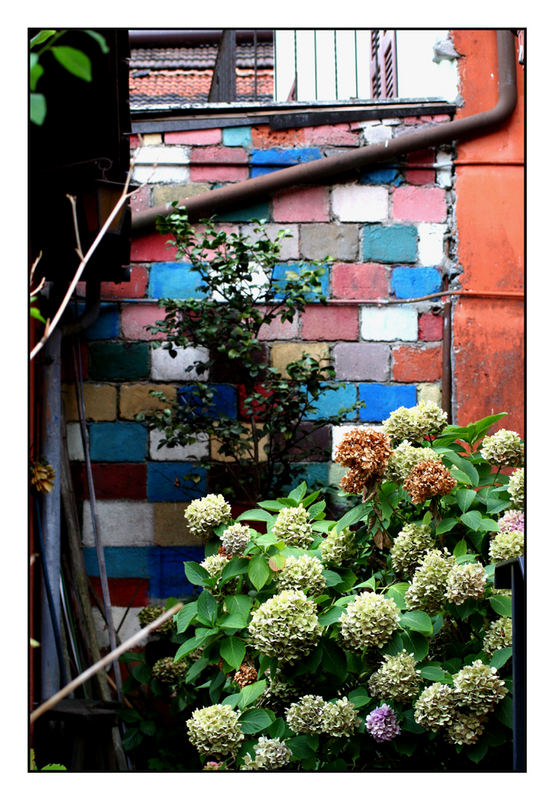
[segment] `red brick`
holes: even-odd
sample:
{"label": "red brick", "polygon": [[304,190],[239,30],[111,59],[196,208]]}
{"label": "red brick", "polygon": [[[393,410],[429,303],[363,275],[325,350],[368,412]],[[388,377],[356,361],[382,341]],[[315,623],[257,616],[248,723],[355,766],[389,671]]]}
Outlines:
{"label": "red brick", "polygon": [[108,282],[101,282],[101,298],[105,300],[123,298],[140,298],[145,297],[148,283],[148,270],[143,267],[136,266],[131,268],[130,273],[130,281],[118,283]]}
{"label": "red brick", "polygon": [[394,190],[392,199],[393,219],[405,221],[434,222],[443,222],[446,218],[446,209],[445,190],[434,187],[427,188],[407,186],[409,187],[400,187]]}
{"label": "red brick", "polygon": [[[423,185],[435,182],[435,173],[434,169],[424,169],[419,168],[415,169],[406,169],[405,176],[406,181],[413,185]],[[428,150],[419,151],[409,154],[407,158],[407,164],[428,165],[434,164],[435,155],[434,150]]]}
{"label": "red brick", "polygon": [[130,198],[130,207],[132,212],[135,213],[149,209],[150,188],[147,184],[133,193]]}
{"label": "red brick", "polygon": [[200,165],[198,166],[190,165],[190,180],[193,182],[236,182],[248,179],[248,167],[237,166],[217,165],[207,166]]}
{"label": "red brick", "polygon": [[418,323],[418,338],[423,341],[442,341],[443,323],[443,319],[442,315],[426,314],[421,314]]}
{"label": "red brick", "polygon": [[[149,603],[148,588],[149,590],[149,580],[145,578],[108,578],[108,584],[111,604],[114,606],[140,608],[147,606]],[[99,577],[88,577],[98,597],[102,597],[102,589]]]}
{"label": "red brick", "polygon": [[135,238],[131,241],[131,261],[138,262],[163,262],[176,260],[176,250],[175,246],[169,247],[165,244],[170,238],[169,234],[152,233]]}
{"label": "red brick", "polygon": [[[100,500],[117,499],[127,499],[142,500],[146,499],[146,482],[147,472],[145,463],[137,464],[114,464],[92,463],[92,472],[96,498]],[[75,462],[72,466],[72,473],[75,492],[79,499],[89,499],[89,492],[85,464]]]}
{"label": "red brick", "polygon": [[308,126],[304,128],[305,144],[314,145],[331,145],[358,146],[358,134],[353,132],[347,122],[335,125]]}
{"label": "red brick", "polygon": [[235,147],[208,147],[196,148],[191,149],[190,160],[191,167],[198,164],[216,166],[227,164],[234,165],[246,164],[249,160],[246,151],[241,148]]}
{"label": "red brick", "polygon": [[[247,396],[246,387],[241,383],[237,388],[239,418],[251,420],[251,416],[246,413],[246,408],[244,404]],[[263,411],[264,407],[263,403],[253,403],[250,407],[254,413],[254,421],[258,421],[257,411]],[[255,385],[254,390],[257,393],[265,397],[269,398],[270,392],[266,390],[260,385]]]}
{"label": "red brick", "polygon": [[165,132],[164,139],[165,144],[205,145],[211,145],[220,143],[221,139],[221,129],[215,128],[210,129],[205,129],[181,131]]}
{"label": "red brick", "polygon": [[302,338],[306,340],[317,341],[348,340],[358,340],[359,334],[358,310],[356,306],[344,306],[336,307],[317,305],[308,305],[302,316]]}
{"label": "red brick", "polygon": [[146,305],[132,304],[124,306],[121,311],[121,333],[126,339],[139,340],[151,340],[163,338],[163,333],[153,334],[146,329],[145,326],[152,325],[158,320],[163,320],[165,316],[165,310],[154,303]]}
{"label": "red brick", "polygon": [[442,345],[425,348],[402,346],[393,350],[392,380],[402,382],[428,382],[440,380],[442,375]]}
{"label": "red brick", "polygon": [[252,146],[254,149],[261,148],[261,149],[275,147],[292,147],[305,144],[305,129],[289,129],[277,131],[270,130],[269,125],[252,126],[251,133]]}
{"label": "red brick", "polygon": [[[298,335],[298,328],[299,326],[297,314],[291,322],[281,322],[279,316],[269,323],[261,326],[258,335],[260,341],[282,340],[293,339]],[[264,313],[261,307],[260,312]]]}
{"label": "red brick", "polygon": [[339,299],[366,300],[388,297],[388,274],[385,266],[369,263],[353,264],[343,263],[337,263],[332,266],[331,285],[332,297]]}
{"label": "red brick", "polygon": [[273,199],[273,221],[278,222],[328,222],[330,218],[329,203],[329,193],[326,186],[316,186],[312,187],[305,187],[289,190],[276,194]]}

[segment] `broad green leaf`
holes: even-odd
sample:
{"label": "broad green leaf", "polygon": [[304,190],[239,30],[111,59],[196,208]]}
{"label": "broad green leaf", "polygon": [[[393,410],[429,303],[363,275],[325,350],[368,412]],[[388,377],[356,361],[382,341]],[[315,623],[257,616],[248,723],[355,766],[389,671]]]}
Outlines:
{"label": "broad green leaf", "polygon": [[485,741],[481,740],[471,747],[467,749],[467,757],[472,761],[477,764],[481,761],[488,751],[488,745]]}
{"label": "broad green leaf", "polygon": [[310,504],[314,502],[321,493],[320,488],[302,499],[301,504],[305,508],[309,506]]}
{"label": "broad green leaf", "polygon": [[328,626],[338,621],[346,609],[335,605],[327,611],[318,616],[318,620],[320,625],[324,626]]}
{"label": "broad green leaf", "polygon": [[265,510],[270,511],[278,512],[285,507],[284,504],[278,501],[269,500],[267,501],[262,501],[258,502],[258,506]]}
{"label": "broad green leaf", "polygon": [[513,699],[509,694],[500,702],[496,708],[495,715],[505,726],[511,729],[513,726]]}
{"label": "broad green leaf", "polygon": [[467,543],[465,539],[461,539],[461,540],[457,542],[456,546],[454,547],[453,554],[456,558],[466,555],[467,551]]}
{"label": "broad green leaf", "polygon": [[51,51],[57,60],[67,71],[79,78],[87,82],[92,80],[91,62],[89,58],[84,52],[72,47],[61,45],[51,47]]}
{"label": "broad green leaf", "polygon": [[438,535],[449,531],[455,527],[458,522],[457,518],[449,517],[444,519],[439,522],[436,528],[436,534]]}
{"label": "broad green leaf", "polygon": [[326,505],[326,501],[321,501],[313,505],[309,509],[309,515],[310,519],[313,519],[325,510]]}
{"label": "broad green leaf", "polygon": [[443,461],[446,461],[456,466],[460,470],[468,476],[473,486],[479,486],[479,475],[477,470],[469,460],[467,457],[463,457],[449,450],[443,454]]}
{"label": "broad green leaf", "polygon": [[489,602],[494,611],[501,616],[510,617],[512,616],[512,600],[510,597],[506,597],[502,595],[494,595],[489,598]]}
{"label": "broad green leaf", "polygon": [[271,571],[264,557],[262,556],[255,556],[250,561],[248,568],[248,577],[254,587],[259,591],[265,584],[271,575]]}
{"label": "broad green leaf", "polygon": [[478,531],[481,529],[482,517],[481,513],[477,510],[473,510],[465,513],[461,515],[460,520],[469,528],[474,531]]}
{"label": "broad green leaf", "polygon": [[176,615],[177,633],[184,633],[196,615],[197,607],[197,602],[187,603]]}
{"label": "broad green leaf", "polygon": [[302,734],[287,740],[287,745],[291,751],[295,759],[300,760],[312,757],[317,749],[319,741],[317,736]]}
{"label": "broad green leaf", "polygon": [[145,663],[141,663],[132,669],[132,675],[139,683],[144,684],[148,684],[151,677],[151,667]]}
{"label": "broad green leaf", "polygon": [[290,507],[298,507],[299,503],[295,500],[293,498],[287,497],[282,497],[277,499],[283,506]]}
{"label": "broad green leaf", "polygon": [[219,649],[220,654],[230,666],[237,670],[239,669],[243,662],[246,651],[246,647],[245,642],[237,637],[232,636],[224,639],[221,641]]}
{"label": "broad green leaf", "polygon": [[496,499],[493,497],[488,499],[486,509],[488,514],[496,514],[501,512],[510,506],[510,502],[506,500]]}
{"label": "broad green leaf", "polygon": [[31,62],[29,75],[30,81],[30,88],[33,93],[35,91],[37,82],[44,72],[42,65],[38,61],[38,55],[31,53]]}
{"label": "broad green leaf", "polygon": [[488,531],[492,531],[496,532],[499,531],[499,527],[498,523],[494,520],[487,518],[482,518],[480,526],[480,530]]}
{"label": "broad green leaf", "polygon": [[325,578],[326,584],[329,587],[336,586],[342,582],[342,577],[337,573],[331,570],[325,570],[325,568],[322,572],[323,577]]}
{"label": "broad green leaf", "polygon": [[355,524],[365,517],[369,515],[371,511],[371,507],[368,503],[363,505],[359,505],[345,513],[337,522],[335,526],[335,530],[337,533]]}
{"label": "broad green leaf", "polygon": [[296,488],[289,492],[288,497],[296,501],[296,502],[300,502],[305,496],[307,489],[307,485],[305,481],[302,481]]}
{"label": "broad green leaf", "polygon": [[43,29],[30,40],[30,48],[35,47],[52,37],[56,32],[56,30],[48,29]]}
{"label": "broad green leaf", "polygon": [[86,29],[83,31],[93,38],[99,45],[103,53],[106,54],[109,52],[109,47],[107,46],[106,39],[100,34],[96,31],[88,29]]}
{"label": "broad green leaf", "polygon": [[512,647],[507,647],[501,649],[494,652],[490,660],[490,666],[495,667],[498,669],[502,667],[512,656]]}
{"label": "broad green leaf", "polygon": [[274,517],[267,511],[261,508],[256,508],[252,509],[249,509],[238,516],[236,520],[237,522],[246,521],[260,521],[264,522],[273,521]]}
{"label": "broad green leaf", "polygon": [[368,695],[367,690],[363,687],[359,687],[348,693],[348,698],[355,708],[362,708],[370,702],[370,698]]}
{"label": "broad green leaf", "polygon": [[193,561],[189,562],[184,562],[184,568],[185,574],[189,582],[195,585],[205,586],[210,579],[210,575],[207,570],[198,563]]}
{"label": "broad green leaf", "polygon": [[467,512],[476,496],[477,496],[477,492],[474,490],[462,488],[457,491],[456,496],[457,503],[460,508],[462,512]]}
{"label": "broad green leaf", "polygon": [[244,574],[248,571],[249,563],[250,563],[249,559],[241,558],[232,558],[224,568],[219,579],[219,585],[221,586],[229,580],[239,575]]}
{"label": "broad green leaf", "polygon": [[233,709],[236,707],[241,696],[240,691],[227,696],[221,700],[221,705],[228,705]]}
{"label": "broad green leaf", "polygon": [[229,614],[237,614],[246,618],[248,617],[253,602],[252,598],[247,595],[229,595],[224,599],[226,609]]}
{"label": "broad green leaf", "polygon": [[394,740],[393,744],[396,751],[402,755],[411,756],[414,752],[417,746],[417,741],[408,739],[407,740],[400,738]]}
{"label": "broad green leaf", "polygon": [[420,611],[407,611],[400,616],[400,623],[402,627],[422,633],[429,636],[432,634],[433,629],[432,620],[426,612]]}
{"label": "broad green leaf", "polygon": [[43,124],[46,114],[46,100],[43,94],[31,93],[30,96],[30,119],[34,124],[41,125]]}
{"label": "broad green leaf", "polygon": [[195,661],[192,665],[187,672],[185,677],[187,682],[193,682],[202,672],[209,662],[208,658],[202,657]]}
{"label": "broad green leaf", "polygon": [[376,585],[376,579],[373,574],[370,578],[358,584],[353,587],[354,589],[365,588],[370,588],[375,591]]}
{"label": "broad green leaf", "polygon": [[410,583],[405,582],[401,583],[394,584],[387,589],[385,596],[394,600],[399,610],[406,610],[405,595]]}
{"label": "broad green leaf", "polygon": [[483,418],[473,423],[473,426],[475,430],[475,438],[469,443],[473,444],[486,434],[489,428],[498,421],[508,414],[505,412],[501,412],[501,413]]}
{"label": "broad green leaf", "polygon": [[233,630],[237,631],[242,629],[246,627],[247,623],[247,618],[240,614],[236,612],[222,618],[218,623],[221,628],[226,630]]}
{"label": "broad green leaf", "polygon": [[200,622],[210,625],[214,625],[217,615],[218,607],[215,598],[208,591],[204,590],[199,597],[197,601],[197,616]]}
{"label": "broad green leaf", "polygon": [[422,666],[419,671],[422,678],[435,682],[451,684],[452,682],[452,676],[439,667],[433,666]]}
{"label": "broad green leaf", "polygon": [[274,720],[266,710],[260,709],[248,709],[239,717],[239,723],[245,735],[252,735],[261,732],[270,726]]}
{"label": "broad green leaf", "polygon": [[238,705],[239,709],[243,710],[247,706],[251,704],[261,696],[267,687],[267,681],[263,679],[243,687],[241,690]]}
{"label": "broad green leaf", "polygon": [[323,641],[323,649],[322,668],[333,675],[337,676],[340,680],[344,681],[347,674],[347,663],[344,651],[336,644],[332,640]]}
{"label": "broad green leaf", "polygon": [[396,655],[400,652],[405,648],[405,644],[399,632],[396,630],[392,637],[380,650],[384,655]]}

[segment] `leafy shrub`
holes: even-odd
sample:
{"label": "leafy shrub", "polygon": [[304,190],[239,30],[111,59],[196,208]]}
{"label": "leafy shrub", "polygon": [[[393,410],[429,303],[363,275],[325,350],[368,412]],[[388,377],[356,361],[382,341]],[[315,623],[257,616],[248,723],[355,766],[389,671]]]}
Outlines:
{"label": "leafy shrub", "polygon": [[[395,428],[396,451],[386,435],[347,434],[337,452],[338,461],[356,473],[358,503],[337,520],[326,519],[326,502],[303,483],[283,497],[258,503],[239,517],[214,526],[206,545],[206,561],[218,554],[222,562],[217,572],[195,562],[184,563],[187,578],[200,592],[177,613],[173,663],[187,666],[172,688],[181,705],[177,715],[183,744],[194,747],[187,769],[334,771],[511,769],[511,600],[507,591],[494,589],[495,541],[506,533],[521,532],[523,513],[514,511],[508,476],[495,454],[494,468],[484,457],[480,442],[502,413],[463,427],[446,425],[439,408],[421,407],[393,412],[383,429]],[[431,457],[416,460],[405,476],[390,481],[386,468],[404,441]],[[238,524],[249,529],[249,541],[237,551],[226,552],[227,532]],[[515,538],[503,556],[522,556],[522,543]],[[211,509],[210,497],[197,503],[200,516],[202,504]],[[353,483],[347,472],[343,486]]]}

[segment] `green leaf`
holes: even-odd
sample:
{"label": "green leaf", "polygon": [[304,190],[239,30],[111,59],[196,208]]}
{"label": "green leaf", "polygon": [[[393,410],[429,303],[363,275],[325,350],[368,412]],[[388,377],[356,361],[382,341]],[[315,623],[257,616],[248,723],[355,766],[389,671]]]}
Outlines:
{"label": "green leaf", "polygon": [[342,583],[342,577],[337,573],[331,570],[325,570],[325,568],[322,572],[323,577],[325,578],[326,584],[329,587],[335,586]]}
{"label": "green leaf", "polygon": [[37,308],[31,307],[30,310],[30,316],[36,319],[37,319],[44,324],[46,324],[46,321]]}
{"label": "green leaf", "polygon": [[347,670],[347,665],[346,656],[343,650],[334,642],[330,640],[322,641],[323,650],[322,669],[337,677],[342,681],[346,680]]}
{"label": "green leaf", "polygon": [[221,700],[222,705],[228,705],[234,709],[237,705],[241,695],[239,692],[227,696]]}
{"label": "green leaf", "polygon": [[238,516],[236,520],[237,522],[250,520],[253,521],[260,521],[264,522],[273,521],[274,518],[273,515],[261,508],[259,509],[255,508],[253,509],[249,509]]}
{"label": "green leaf", "polygon": [[237,637],[232,636],[224,639],[221,641],[219,649],[220,654],[228,664],[236,670],[238,670],[242,664],[246,651],[246,647],[245,642]]}
{"label": "green leaf", "polygon": [[288,497],[296,501],[296,502],[300,502],[305,496],[307,489],[307,485],[305,481],[302,481],[296,488],[289,492]]}
{"label": "green leaf", "polygon": [[467,551],[467,543],[465,539],[461,539],[461,540],[457,542],[456,546],[454,547],[453,554],[456,558],[466,555]]}
{"label": "green leaf", "polygon": [[189,562],[184,562],[184,568],[185,574],[189,582],[194,585],[205,586],[210,579],[210,575],[205,568],[198,563],[193,561]]}
{"label": "green leaf", "polygon": [[30,48],[35,47],[52,37],[56,32],[56,30],[48,29],[43,29],[30,40]]}
{"label": "green leaf", "polygon": [[416,661],[421,661],[428,656],[429,648],[429,640],[423,635],[416,631],[405,631],[400,635],[403,642],[403,647],[408,653],[412,653]]}
{"label": "green leaf", "polygon": [[436,528],[436,534],[438,535],[449,531],[457,525],[458,521],[456,518],[449,517],[444,519],[439,522]]}
{"label": "green leaf", "polygon": [[398,631],[395,631],[392,637],[380,650],[384,655],[396,655],[402,651],[405,647],[405,643],[402,637]]}
{"label": "green leaf", "polygon": [[197,606],[196,602],[186,604],[176,615],[177,633],[184,633],[196,615]]}
{"label": "green leaf", "polygon": [[64,765],[53,763],[51,764],[46,765],[40,769],[42,770],[40,771],[67,771],[67,769]]}
{"label": "green leaf", "polygon": [[469,460],[467,457],[463,457],[449,450],[443,454],[443,460],[448,461],[456,466],[460,470],[468,476],[473,486],[479,486],[479,475],[477,470]]}
{"label": "green leaf", "polygon": [[198,620],[202,623],[210,625],[214,625],[217,617],[218,607],[217,602],[213,596],[208,591],[204,590],[199,597],[197,601],[197,614]]}
{"label": "green leaf", "polygon": [[499,527],[498,523],[494,520],[486,518],[482,518],[480,526],[480,530],[488,531],[492,531],[496,532],[499,531]]}
{"label": "green leaf", "polygon": [[75,48],[61,45],[51,47],[51,51],[57,60],[68,72],[89,83],[92,79],[91,61],[88,56],[83,52]]}
{"label": "green leaf", "polygon": [[239,575],[244,574],[248,571],[249,563],[250,563],[249,559],[241,558],[232,558],[224,568],[219,579],[219,586],[221,586],[229,580]]}
{"label": "green leaf", "polygon": [[490,660],[490,666],[495,667],[499,670],[512,656],[512,647],[508,647],[500,649],[494,652]]}
{"label": "green leaf", "polygon": [[258,733],[267,728],[273,723],[273,719],[268,712],[262,709],[248,709],[239,717],[239,723],[245,735],[250,735]]}
{"label": "green leaf", "polygon": [[361,708],[367,705],[370,701],[367,691],[364,687],[359,687],[348,693],[348,698],[355,708]]}
{"label": "green leaf", "polygon": [[266,501],[261,501],[257,504],[263,509],[269,511],[273,511],[278,512],[285,507],[284,504],[276,500],[270,500]]}
{"label": "green leaf", "polygon": [[409,587],[409,583],[405,582],[394,584],[389,587],[385,595],[386,597],[394,599],[395,602],[399,610],[406,610],[405,595],[406,592]]}
{"label": "green leaf", "polygon": [[511,729],[513,726],[513,699],[509,694],[499,703],[496,709],[495,715],[498,720],[507,727]]}
{"label": "green leaf", "polygon": [[320,625],[324,626],[328,626],[333,624],[338,621],[346,609],[345,607],[340,607],[335,605],[325,612],[318,616],[318,620]]}
{"label": "green leaf", "polygon": [[483,418],[473,423],[473,425],[475,432],[474,438],[469,442],[473,444],[485,435],[489,428],[498,421],[507,415],[507,412],[501,412],[501,413]]}
{"label": "green leaf", "polygon": [[402,627],[422,633],[428,636],[432,635],[433,629],[432,621],[428,614],[422,611],[407,611],[401,615],[400,622]]}
{"label": "green leaf", "polygon": [[325,510],[326,505],[326,501],[321,501],[313,505],[309,509],[309,515],[310,519],[315,519],[319,514]]}
{"label": "green leaf", "polygon": [[[309,506],[310,504],[314,502],[321,493],[320,488],[302,499],[301,504],[305,508]],[[334,525],[334,521],[327,521],[329,522]]]}
{"label": "green leaf", "polygon": [[512,600],[510,597],[506,597],[502,595],[494,595],[489,598],[489,602],[494,611],[501,616],[510,617],[512,616]]}
{"label": "green leaf", "polygon": [[153,736],[156,732],[156,723],[152,720],[143,720],[140,724],[140,728],[141,732],[148,736]]}
{"label": "green leaf", "polygon": [[225,598],[225,606],[229,614],[236,614],[246,619],[247,619],[253,602],[252,598],[247,595],[230,595]]}
{"label": "green leaf", "polygon": [[34,53],[31,53],[30,60],[30,69],[29,73],[30,85],[30,89],[33,93],[35,91],[37,82],[44,72],[44,69],[38,60],[38,55]]}
{"label": "green leaf", "polygon": [[334,529],[337,533],[348,527],[350,527],[369,515],[371,508],[368,504],[363,504],[351,509],[342,516],[337,522]]}
{"label": "green leaf", "polygon": [[317,749],[319,741],[317,736],[302,734],[287,740],[287,744],[293,755],[296,760],[300,760],[312,757]]}
{"label": "green leaf", "polygon": [[482,516],[480,512],[476,510],[472,510],[461,515],[460,520],[469,528],[474,531],[479,531],[481,528],[482,520]]}
{"label": "green leaf", "polygon": [[240,692],[240,696],[238,704],[239,709],[243,709],[247,706],[251,704],[261,696],[267,687],[267,681],[263,679],[243,687]]}
{"label": "green leaf", "polygon": [[86,29],[83,31],[93,38],[99,45],[103,53],[106,54],[109,52],[109,47],[107,46],[106,39],[100,34],[96,31],[88,29]]}
{"label": "green leaf", "polygon": [[32,123],[39,125],[43,124],[46,114],[46,100],[43,94],[31,93],[30,96],[30,119]]}
{"label": "green leaf", "polygon": [[132,675],[139,683],[144,684],[148,684],[151,677],[151,668],[148,664],[141,663],[132,669]]}
{"label": "green leaf", "polygon": [[421,677],[427,680],[441,683],[452,684],[452,676],[437,666],[424,666],[420,668],[420,673]]}
{"label": "green leaf", "polygon": [[488,745],[485,741],[481,740],[471,747],[467,749],[466,754],[470,760],[477,764],[481,761],[488,751]]}
{"label": "green leaf", "polygon": [[264,586],[271,574],[271,570],[267,563],[266,559],[262,556],[255,556],[250,561],[248,569],[248,577],[254,587],[259,591]]}
{"label": "green leaf", "polygon": [[206,657],[202,657],[195,661],[192,665],[187,672],[185,677],[187,682],[193,682],[202,672],[207,665],[208,665],[209,661]]}
{"label": "green leaf", "polygon": [[466,512],[470,507],[473,501],[477,495],[477,491],[470,489],[462,488],[457,491],[456,496],[456,500],[462,512]]}

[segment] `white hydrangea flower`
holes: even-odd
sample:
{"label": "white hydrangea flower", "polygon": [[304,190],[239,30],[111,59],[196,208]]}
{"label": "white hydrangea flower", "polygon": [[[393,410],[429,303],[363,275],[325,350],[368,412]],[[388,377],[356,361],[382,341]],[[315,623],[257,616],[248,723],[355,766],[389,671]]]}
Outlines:
{"label": "white hydrangea flower", "polygon": [[196,499],[190,502],[185,511],[184,516],[191,534],[196,536],[202,540],[207,541],[211,538],[214,528],[221,524],[231,521],[231,508],[224,498],[221,494],[209,494],[202,498]]}
{"label": "white hydrangea flower", "polygon": [[286,507],[281,509],[273,526],[272,531],[277,538],[286,542],[290,546],[302,548],[308,548],[313,541],[313,533],[308,511],[304,507],[301,506],[297,507]]}
{"label": "white hydrangea flower", "polygon": [[326,587],[326,582],[323,573],[323,563],[316,557],[305,554],[298,557],[292,556],[286,558],[284,566],[277,574],[276,584],[279,591],[287,589],[294,589],[301,590],[309,594],[320,594]]}
{"label": "white hydrangea flower", "polygon": [[353,651],[363,651],[367,647],[379,647],[388,641],[398,627],[399,621],[399,614],[396,604],[392,599],[373,592],[362,592],[354,601],[350,602],[340,619],[340,639],[343,646],[347,649]]}
{"label": "white hydrangea flower", "polygon": [[248,629],[253,647],[263,653],[275,657],[280,661],[292,663],[308,653],[314,648],[323,632],[323,628],[319,625],[316,604],[300,590],[284,590],[262,603],[254,612]]}
{"label": "white hydrangea flower", "polygon": [[188,730],[188,736],[191,743],[197,749],[200,754],[235,755],[244,736],[239,721],[239,713],[233,710],[229,705],[217,704],[195,710],[190,718],[186,723]]}

